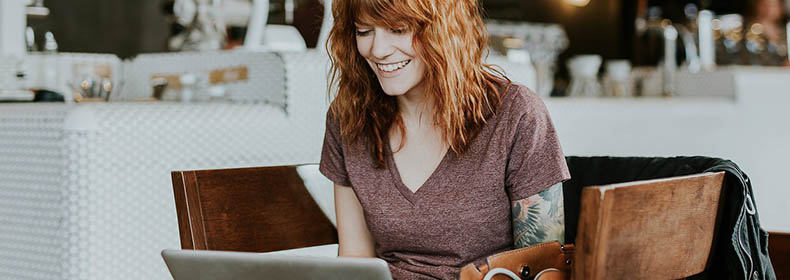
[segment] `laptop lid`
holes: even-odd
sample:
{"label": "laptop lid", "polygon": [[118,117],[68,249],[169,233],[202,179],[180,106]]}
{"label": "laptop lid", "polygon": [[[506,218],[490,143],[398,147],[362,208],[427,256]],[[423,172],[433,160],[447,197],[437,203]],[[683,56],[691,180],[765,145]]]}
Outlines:
{"label": "laptop lid", "polygon": [[183,250],[167,249],[162,251],[162,256],[171,274],[175,280],[200,279],[234,279],[238,280],[267,279],[327,279],[350,280],[355,279],[388,280],[392,279],[386,262],[380,259],[366,258],[347,258],[325,257],[266,255],[255,253],[196,250]]}

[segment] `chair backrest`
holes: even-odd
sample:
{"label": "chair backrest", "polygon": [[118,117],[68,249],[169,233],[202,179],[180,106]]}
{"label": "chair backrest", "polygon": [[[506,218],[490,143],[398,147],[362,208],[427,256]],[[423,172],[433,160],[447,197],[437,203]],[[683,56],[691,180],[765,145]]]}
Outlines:
{"label": "chair backrest", "polygon": [[182,249],[264,252],[328,244],[337,243],[337,235],[335,227],[321,210],[305,187],[304,182],[297,171],[297,166],[279,166],[231,169],[188,171],[172,171],[172,177],[179,228]]}
{"label": "chair backrest", "polygon": [[769,232],[768,244],[769,244],[768,250],[771,262],[775,271],[776,279],[790,279],[790,232]]}
{"label": "chair backrest", "polygon": [[706,268],[715,239],[715,233],[721,201],[724,173],[720,172],[669,178],[592,187],[583,190],[574,261],[572,272],[574,279],[681,279],[701,272]]}

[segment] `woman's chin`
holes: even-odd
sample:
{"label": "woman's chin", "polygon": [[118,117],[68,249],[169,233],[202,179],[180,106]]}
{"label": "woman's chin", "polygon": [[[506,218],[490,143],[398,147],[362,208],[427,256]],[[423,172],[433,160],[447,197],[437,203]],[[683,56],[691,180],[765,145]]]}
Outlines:
{"label": "woman's chin", "polygon": [[398,88],[390,88],[384,87],[382,84],[382,89],[383,91],[386,95],[395,97],[404,95],[406,92],[406,90]]}
{"label": "woman's chin", "polygon": [[385,94],[389,96],[394,97],[402,96],[406,93],[400,92],[393,92],[395,93],[385,91]]}

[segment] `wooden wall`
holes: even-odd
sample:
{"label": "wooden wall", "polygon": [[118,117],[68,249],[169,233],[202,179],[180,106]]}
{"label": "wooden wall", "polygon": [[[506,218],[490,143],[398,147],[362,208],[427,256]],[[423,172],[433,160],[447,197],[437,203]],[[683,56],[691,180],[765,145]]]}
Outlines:
{"label": "wooden wall", "polygon": [[485,0],[483,6],[488,17],[501,19],[549,23],[557,23],[563,26],[568,36],[572,39],[564,55],[573,54],[600,54],[606,58],[625,58],[627,54],[625,47],[624,37],[621,31],[623,27],[622,16],[622,5],[620,0],[591,0],[587,6],[583,7],[572,6],[561,0]]}
{"label": "wooden wall", "polygon": [[[130,57],[139,53],[167,51],[166,44],[171,28],[164,11],[165,4],[174,0],[45,0],[45,5],[50,8],[51,14],[45,19],[30,19],[29,23],[37,31],[37,41],[42,45],[44,31],[50,30],[54,33],[62,51],[114,53],[122,57]],[[586,7],[574,7],[561,0],[480,0],[488,17],[501,19],[562,24],[571,39],[568,49],[561,55],[561,60],[577,54],[601,54],[605,59],[624,58],[633,58],[634,21],[637,0],[591,0]],[[674,3],[681,6],[687,2],[697,2],[721,13],[737,11],[743,4],[745,0],[675,0],[669,1],[646,0],[652,5],[659,3]],[[280,11],[284,0],[270,0],[275,10],[270,15],[270,23],[282,23],[284,15]],[[313,0],[295,0],[298,7],[308,3],[317,2]]]}
{"label": "wooden wall", "polygon": [[[165,51],[170,29],[163,7],[169,0],[72,0],[66,1],[46,0],[45,5],[50,8],[51,14],[45,19],[30,19],[28,23],[36,29],[38,45],[42,45],[44,31],[51,30],[58,41],[61,51],[113,53],[123,57],[129,57],[140,53]],[[622,30],[623,6],[620,0],[593,0],[585,7],[574,7],[566,4],[559,0],[482,0],[488,17],[504,19],[559,23],[563,25],[572,39],[565,56],[582,53],[600,53],[606,58],[625,58],[629,54]],[[272,22],[282,21],[282,14],[274,12],[270,15]],[[273,5],[281,5],[282,0],[273,0]]]}
{"label": "wooden wall", "polygon": [[58,0],[45,0],[45,4],[50,10],[50,15],[44,19],[29,19],[27,23],[35,29],[38,46],[43,46],[44,33],[49,30],[53,32],[58,43],[60,51],[73,52],[113,53],[123,57],[129,57],[140,53],[165,51],[170,26],[166,20],[162,7],[165,0],[70,0],[66,1]]}

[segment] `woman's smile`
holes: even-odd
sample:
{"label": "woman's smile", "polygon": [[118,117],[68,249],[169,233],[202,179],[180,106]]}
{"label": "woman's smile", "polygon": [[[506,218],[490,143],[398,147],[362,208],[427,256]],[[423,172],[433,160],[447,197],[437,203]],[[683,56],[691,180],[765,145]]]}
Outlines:
{"label": "woman's smile", "polygon": [[393,63],[375,63],[378,69],[378,73],[380,77],[387,78],[392,78],[398,76],[402,71],[411,61],[410,59],[405,60]]}

